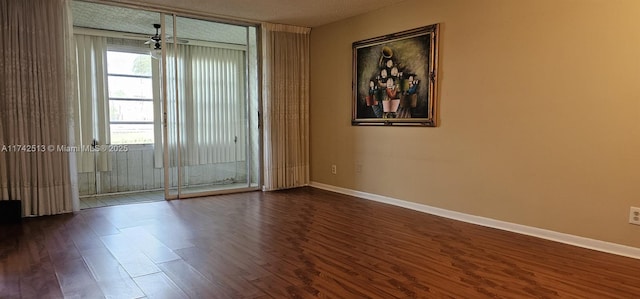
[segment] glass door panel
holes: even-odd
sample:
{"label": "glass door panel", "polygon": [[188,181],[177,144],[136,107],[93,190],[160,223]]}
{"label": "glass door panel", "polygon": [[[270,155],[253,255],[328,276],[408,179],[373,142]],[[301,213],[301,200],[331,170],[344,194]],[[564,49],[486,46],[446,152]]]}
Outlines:
{"label": "glass door panel", "polygon": [[181,144],[180,139],[184,134],[179,130],[185,126],[180,122],[184,121],[179,113],[180,109],[179,104],[184,97],[184,91],[179,83],[184,71],[184,65],[181,60],[180,53],[180,49],[173,39],[168,39],[169,36],[174,34],[176,29],[174,25],[175,15],[168,14],[162,16],[161,32],[162,40],[161,49],[163,65],[162,72],[163,86],[162,90],[163,142],[164,151],[165,195],[166,199],[173,199],[178,198],[179,192],[179,187],[182,180],[180,166]]}
{"label": "glass door panel", "polygon": [[167,163],[167,193],[169,197],[188,197],[254,188],[259,186],[259,162],[258,96],[257,85],[258,79],[256,30],[252,27],[225,24],[183,17],[165,17],[166,39],[165,45],[167,86],[166,91],[167,137],[165,146]]}
{"label": "glass door panel", "polygon": [[139,195],[163,189],[162,159],[155,160],[155,123],[161,119],[154,116],[155,103],[160,101],[158,78],[158,64],[152,61],[147,41],[154,33],[153,23],[160,23],[160,13],[151,11],[80,1],[71,1],[73,19],[76,66],[78,90],[74,108],[76,145],[81,146],[82,151],[76,152],[80,195],[86,197],[127,193]]}
{"label": "glass door panel", "polygon": [[248,67],[248,80],[247,84],[248,102],[248,110],[249,122],[247,131],[248,135],[249,153],[247,154],[248,160],[247,166],[248,176],[248,184],[250,188],[259,188],[261,184],[261,152],[262,145],[260,121],[259,116],[261,103],[259,93],[259,68],[257,31],[256,27],[249,26],[247,31],[248,51],[247,55]]}

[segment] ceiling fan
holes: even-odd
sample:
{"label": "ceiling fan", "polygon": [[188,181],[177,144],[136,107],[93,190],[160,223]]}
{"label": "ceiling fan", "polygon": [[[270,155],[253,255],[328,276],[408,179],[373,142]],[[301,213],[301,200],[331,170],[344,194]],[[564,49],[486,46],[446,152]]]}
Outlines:
{"label": "ceiling fan", "polygon": [[150,38],[146,43],[145,41],[145,45],[154,44],[154,50],[159,50],[161,49],[161,45],[160,43],[162,39],[159,34],[159,30],[161,27],[161,25],[159,24],[153,24],[153,26],[156,30],[156,34]]}

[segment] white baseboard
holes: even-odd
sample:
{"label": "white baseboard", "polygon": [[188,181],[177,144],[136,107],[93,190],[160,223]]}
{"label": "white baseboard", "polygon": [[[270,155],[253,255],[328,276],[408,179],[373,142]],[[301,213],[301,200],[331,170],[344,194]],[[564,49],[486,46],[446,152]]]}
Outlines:
{"label": "white baseboard", "polygon": [[417,203],[406,201],[384,196],[353,190],[315,182],[311,182],[310,186],[316,188],[389,204],[414,210],[451,219],[517,233],[541,238],[580,247],[637,259],[640,259],[640,248],[587,238],[518,224],[448,210]]}

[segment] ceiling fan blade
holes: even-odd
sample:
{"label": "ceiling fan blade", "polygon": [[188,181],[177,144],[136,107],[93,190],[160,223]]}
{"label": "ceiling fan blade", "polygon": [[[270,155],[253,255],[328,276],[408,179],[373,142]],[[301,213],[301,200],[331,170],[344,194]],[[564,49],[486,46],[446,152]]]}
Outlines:
{"label": "ceiling fan blade", "polygon": [[181,38],[175,39],[171,36],[167,36],[166,41],[169,42],[174,42],[174,41],[180,44],[188,44],[189,42],[189,40],[185,39],[179,39]]}
{"label": "ceiling fan blade", "polygon": [[123,36],[136,38],[140,38],[141,36],[141,34],[135,35],[137,34],[125,34],[127,33],[121,35]]}

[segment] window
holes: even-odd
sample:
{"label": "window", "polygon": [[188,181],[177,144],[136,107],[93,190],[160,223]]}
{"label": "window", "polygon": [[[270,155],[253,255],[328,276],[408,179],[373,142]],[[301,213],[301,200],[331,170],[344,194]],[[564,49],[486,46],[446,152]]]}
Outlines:
{"label": "window", "polygon": [[154,140],[154,118],[152,78],[152,62],[150,54],[145,54],[117,51],[107,51],[107,62],[109,105],[111,144],[153,144]]}

